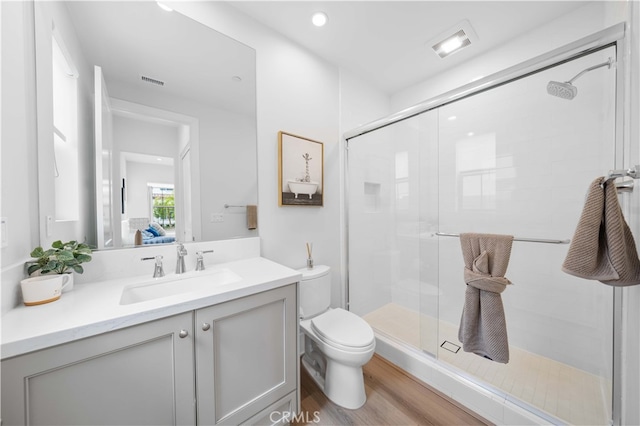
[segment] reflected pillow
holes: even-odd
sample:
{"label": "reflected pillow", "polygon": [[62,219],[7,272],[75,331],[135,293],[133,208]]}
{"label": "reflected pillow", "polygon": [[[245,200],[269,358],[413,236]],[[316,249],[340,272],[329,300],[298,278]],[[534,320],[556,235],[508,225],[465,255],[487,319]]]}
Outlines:
{"label": "reflected pillow", "polygon": [[164,236],[166,235],[166,231],[158,223],[154,222],[152,223],[150,223],[150,228],[152,228],[157,232],[159,236]]}
{"label": "reflected pillow", "polygon": [[150,226],[150,227],[145,230],[145,231],[150,233],[155,237],[161,236],[160,235],[154,228]]}
{"label": "reflected pillow", "polygon": [[149,239],[154,237],[154,235],[150,232],[146,230],[141,230],[141,232],[143,239]]}

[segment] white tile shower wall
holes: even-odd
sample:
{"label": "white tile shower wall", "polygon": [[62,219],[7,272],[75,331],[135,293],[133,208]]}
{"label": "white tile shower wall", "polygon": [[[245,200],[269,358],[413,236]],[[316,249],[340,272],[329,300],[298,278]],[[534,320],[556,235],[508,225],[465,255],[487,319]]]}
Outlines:
{"label": "white tile shower wall", "polygon": [[[361,315],[388,303],[391,299],[390,284],[398,272],[398,263],[400,256],[398,249],[389,239],[387,230],[392,223],[391,209],[394,191],[391,187],[393,168],[393,148],[389,143],[391,129],[382,129],[380,133],[372,134],[362,147],[360,139],[351,143],[349,158],[349,194],[350,203],[348,231],[350,236],[349,245],[349,281],[359,285],[350,286],[350,309],[357,314]],[[384,231],[378,232],[369,232],[373,229]]]}
{"label": "white tile shower wall", "polygon": [[[342,68],[340,74],[340,134],[381,117],[388,115],[390,111],[390,101],[388,96],[374,89],[357,77]],[[359,169],[356,173],[359,185],[351,195],[360,198],[358,205],[362,205],[370,213],[366,216],[370,226],[382,223],[383,214],[381,210],[382,200],[387,198],[388,187],[384,186],[378,180],[364,179],[370,172],[366,171],[370,165],[378,169],[385,167],[380,164],[376,166],[367,162],[367,166]],[[340,227],[341,231],[342,262],[341,281],[346,284],[339,289],[341,298],[339,306],[346,306],[348,298],[346,283],[347,274],[346,261],[348,254],[347,233],[352,231],[345,220],[345,216],[341,215]],[[384,298],[384,291],[376,289],[390,272],[386,267],[381,270],[371,270],[364,265],[359,265],[358,271],[362,271],[367,275],[365,279],[372,284],[369,291]],[[380,253],[384,252],[385,242],[382,235],[377,233],[373,233],[367,236],[367,241],[357,242],[353,248],[349,246],[349,250],[360,251],[368,244],[380,248]],[[344,169],[345,154],[341,149],[341,182],[345,182]],[[383,148],[384,144],[380,145],[373,142],[369,152],[373,154]],[[379,300],[371,301],[373,306],[379,306],[385,302]],[[373,265],[380,266],[380,262],[374,260]],[[338,306],[338,302],[334,296],[334,305]],[[356,300],[368,300],[359,296]],[[375,163],[374,156],[370,160]],[[350,309],[360,309],[356,306]],[[342,192],[345,186],[341,185]],[[345,199],[342,193],[341,200]]]}
{"label": "white tile shower wall", "polygon": [[[498,233],[533,238],[564,239],[572,238],[583,204],[586,189],[592,180],[614,167],[613,101],[615,88],[613,71],[605,68],[588,74],[578,81],[579,95],[571,101],[550,97],[544,88],[549,80],[565,81],[586,67],[606,61],[614,49],[608,49],[440,109],[440,231],[453,233],[468,232]],[[610,287],[564,274],[560,268],[569,247],[515,242],[507,276],[514,284],[503,293],[510,343],[604,377],[610,376],[610,367],[612,291]],[[455,324],[459,322],[464,290],[459,242],[442,239],[440,245],[441,318]],[[467,179],[492,175],[496,177],[474,187]],[[465,164],[465,156],[472,158],[471,165]],[[446,119],[451,116],[458,116],[454,122]]]}

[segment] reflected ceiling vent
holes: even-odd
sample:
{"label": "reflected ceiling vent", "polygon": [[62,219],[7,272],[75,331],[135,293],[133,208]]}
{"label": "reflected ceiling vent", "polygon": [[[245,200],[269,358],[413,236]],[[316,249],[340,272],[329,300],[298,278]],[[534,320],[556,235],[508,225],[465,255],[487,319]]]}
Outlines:
{"label": "reflected ceiling vent", "polygon": [[464,20],[453,27],[433,39],[428,44],[440,58],[444,58],[454,53],[455,53],[477,41],[477,37],[468,20]]}
{"label": "reflected ceiling vent", "polygon": [[164,86],[165,82],[152,78],[142,75],[140,76],[141,80],[147,83],[148,83],[159,86]]}

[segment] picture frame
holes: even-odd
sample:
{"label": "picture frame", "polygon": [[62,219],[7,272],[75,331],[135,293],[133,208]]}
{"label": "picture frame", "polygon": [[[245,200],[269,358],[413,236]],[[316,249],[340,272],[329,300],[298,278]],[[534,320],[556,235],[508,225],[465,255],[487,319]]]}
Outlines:
{"label": "picture frame", "polygon": [[324,143],[286,132],[280,130],[278,134],[279,182],[279,206],[323,206],[324,194]]}

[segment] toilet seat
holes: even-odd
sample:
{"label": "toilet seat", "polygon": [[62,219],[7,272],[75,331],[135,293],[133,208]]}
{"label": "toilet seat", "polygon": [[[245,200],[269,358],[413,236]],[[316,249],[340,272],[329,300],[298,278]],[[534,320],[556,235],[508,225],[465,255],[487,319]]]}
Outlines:
{"label": "toilet seat", "polygon": [[375,343],[375,339],[373,331],[368,323],[356,315],[339,307],[328,311],[312,319],[311,320],[311,328],[318,338],[327,344],[337,348],[349,351],[362,351],[369,350]]}

